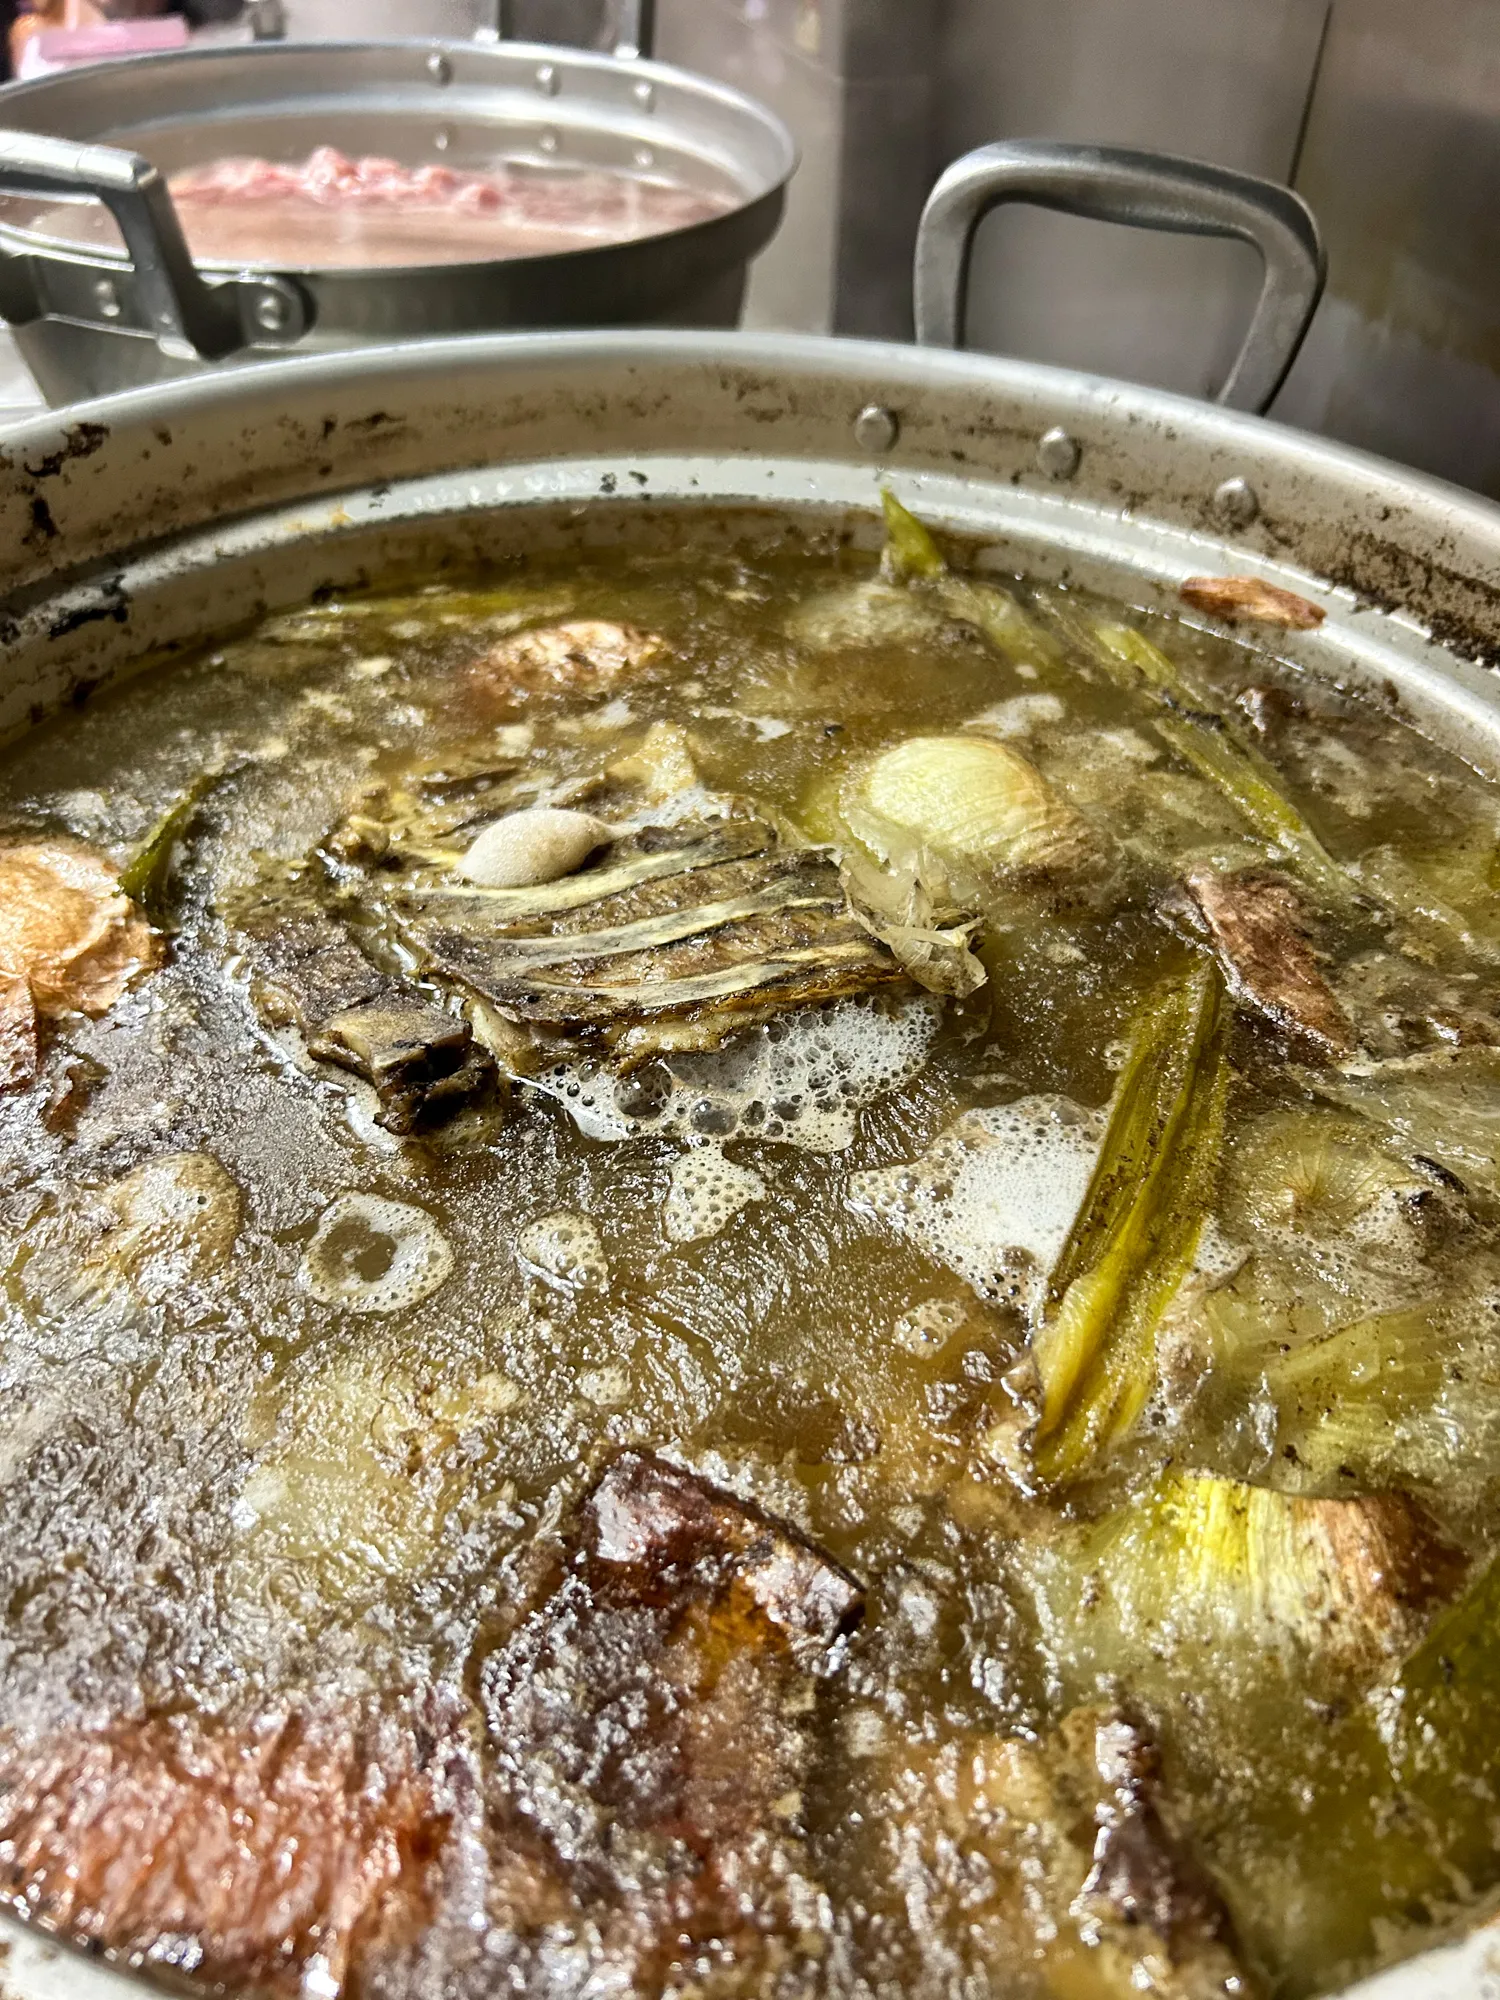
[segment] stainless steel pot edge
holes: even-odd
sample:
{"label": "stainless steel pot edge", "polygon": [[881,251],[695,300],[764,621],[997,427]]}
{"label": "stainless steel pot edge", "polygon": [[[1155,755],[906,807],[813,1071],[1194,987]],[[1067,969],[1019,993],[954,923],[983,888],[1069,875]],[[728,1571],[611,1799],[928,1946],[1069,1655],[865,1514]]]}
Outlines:
{"label": "stainless steel pot edge", "polygon": [[[284,363],[119,396],[25,424],[0,439],[0,675],[13,682],[8,721],[117,671],[176,624],[184,641],[241,603],[293,601],[313,573],[337,574],[372,538],[413,521],[438,525],[542,507],[583,530],[629,526],[656,507],[751,503],[819,512],[868,509],[884,479],[939,518],[990,543],[998,560],[1051,560],[1058,573],[1129,581],[1139,602],[1165,601],[1190,569],[1247,570],[1306,588],[1329,607],[1328,625],[1283,649],[1297,664],[1388,688],[1421,722],[1500,770],[1500,681],[1483,661],[1500,659],[1500,510],[1450,487],[1254,419],[1129,386],[1026,364],[851,343],[751,337],[572,335],[469,340]],[[1496,2000],[1495,1936],[1486,1929],[1355,1988],[1345,2000]],[[15,1946],[4,1976],[20,2000],[99,2000],[140,1987],[32,1936]],[[229,599],[209,579],[236,577]]]}
{"label": "stainless steel pot edge", "polygon": [[[729,86],[659,63],[528,43],[461,43],[407,39],[186,50],[92,66],[0,90],[0,153],[0,189],[30,195],[92,194],[109,207],[128,247],[63,243],[0,216],[0,307],[48,398],[57,403],[179,374],[234,354],[243,359],[511,327],[617,324],[730,326],[737,321],[748,265],[775,233],[798,152],[782,121]],[[727,211],[662,234],[524,258],[426,266],[194,265],[166,184],[184,132],[211,134],[316,113],[355,123],[366,144],[390,150],[392,121],[441,149],[466,128],[504,127],[512,145],[566,161],[574,141],[638,163],[692,158],[740,191]]]}
{"label": "stainless steel pot edge", "polygon": [[[1028,364],[865,344],[773,337],[574,334],[458,341],[285,363],[116,398],[32,421],[0,441],[0,590],[58,593],[57,552],[73,556],[64,609],[16,605],[0,641],[17,669],[92,680],[147,643],[142,606],[121,568],[121,519],[150,524],[153,589],[167,568],[212,561],[212,548],[162,550],[162,538],[255,512],[273,542],[315,539],[331,552],[370,506],[384,518],[527,499],[671,498],[677,460],[684,496],[867,507],[886,476],[957,525],[1093,575],[1134,576],[1161,595],[1192,571],[1254,568],[1316,590],[1331,611],[1328,627],[1286,649],[1300,664],[1375,681],[1388,665],[1404,696],[1453,711],[1455,689],[1475,740],[1491,735],[1495,680],[1478,662],[1500,662],[1500,511],[1477,498],[1303,435],[1182,399]],[[404,483],[488,470],[502,483],[470,497],[409,492]],[[329,499],[376,487],[373,501]]]}

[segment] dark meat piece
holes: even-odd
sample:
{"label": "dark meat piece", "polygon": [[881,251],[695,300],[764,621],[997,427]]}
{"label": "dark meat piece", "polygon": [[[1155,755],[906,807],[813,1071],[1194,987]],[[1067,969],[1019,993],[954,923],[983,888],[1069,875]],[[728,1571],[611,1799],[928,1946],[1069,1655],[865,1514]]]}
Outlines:
{"label": "dark meat piece", "polygon": [[395,982],[366,959],[338,919],[308,898],[266,902],[239,917],[236,934],[254,969],[252,992],[258,1010],[272,1026],[295,1025],[304,1036],[311,1054],[356,1074],[374,1087],[382,1103],[378,1121],[397,1134],[430,1129],[493,1085],[493,1063],[475,1043],[467,1023]]}
{"label": "dark meat piece", "polygon": [[1151,1745],[1127,1719],[1110,1710],[1081,1709],[1043,1740],[973,1733],[936,1746],[886,1732],[884,1749],[864,1764],[863,1786],[848,1801],[860,1814],[845,1838],[873,1849],[872,1864],[924,1913],[920,1925],[874,1929],[862,1939],[873,1990],[896,1993],[1075,1994],[1113,2000],[1147,1992],[1165,2000],[1252,2000],[1257,1985],[1237,1961],[1231,1925],[1213,1886],[1168,1825]]}
{"label": "dark meat piece", "polygon": [[397,1948],[427,1921],[461,1770],[442,1716],[388,1713],[349,1705],[320,1709],[274,1708],[239,1728],[186,1716],[165,1717],[96,1731],[64,1730],[35,1743],[0,1746],[0,1891],[16,1909],[111,1951],[142,1954],[213,1980],[280,1993],[337,1992],[353,1960]]}
{"label": "dark meat piece", "polygon": [[684,1471],[630,1452],[617,1459],[584,1503],[580,1530],[553,1567],[541,1603],[478,1666],[476,1681],[494,1765],[486,1793],[496,1868],[490,1911],[514,1939],[508,1991],[543,1989],[541,1928],[569,1906],[594,1935],[613,1990],[656,1994],[669,1979],[694,1988],[721,1978],[748,1993],[805,1953],[818,1902],[796,1825],[809,1754],[810,1675],[826,1669],[835,1640],[859,1618],[862,1594],[850,1577],[794,1531]]}
{"label": "dark meat piece", "polygon": [[1189,606],[1230,622],[1249,621],[1298,630],[1313,630],[1324,622],[1326,614],[1322,607],[1299,595],[1254,577],[1193,577],[1179,586],[1179,595]]}
{"label": "dark meat piece", "polygon": [[1323,1055],[1348,1053],[1356,1043],[1348,1016],[1322,973],[1307,934],[1305,909],[1295,888],[1284,877],[1253,871],[1227,876],[1204,866],[1190,871],[1185,885],[1210,935],[1233,992],[1277,1025],[1305,1038]]}
{"label": "dark meat piece", "polygon": [[1260,684],[1253,684],[1241,690],[1234,705],[1244,714],[1260,737],[1272,738],[1280,734],[1289,723],[1302,718],[1306,711],[1300,700],[1282,688]]}
{"label": "dark meat piece", "polygon": [[467,1023],[450,1012],[392,991],[326,1018],[307,1039],[310,1053],[351,1071],[373,1085],[383,1104],[379,1122],[400,1134],[435,1126],[453,1111],[473,1101],[492,1081],[492,1064],[475,1043]]}
{"label": "dark meat piece", "polygon": [[1074,1903],[1076,1913],[1107,1923],[1147,1927],[1161,1939],[1175,1964],[1206,1956],[1219,1979],[1234,1969],[1228,1954],[1233,1935],[1229,1917],[1210,1879],[1164,1825],[1158,1804],[1159,1760],[1153,1743],[1136,1725],[1114,1710],[1081,1710],[1065,1718],[1059,1735],[1065,1751],[1082,1767],[1084,1789],[1095,1791],[1093,1817],[1096,1830],[1091,1867]]}

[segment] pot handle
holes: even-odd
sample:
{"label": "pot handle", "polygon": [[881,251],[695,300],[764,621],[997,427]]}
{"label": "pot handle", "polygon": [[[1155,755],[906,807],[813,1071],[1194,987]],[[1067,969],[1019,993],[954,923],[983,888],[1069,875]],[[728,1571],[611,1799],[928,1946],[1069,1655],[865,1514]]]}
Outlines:
{"label": "pot handle", "polygon": [[982,147],[956,162],[941,176],[926,205],[919,228],[915,267],[916,340],[921,345],[961,347],[973,235],[982,217],[999,204],[1020,201],[1087,218],[1179,233],[1232,237],[1249,243],[1259,251],[1265,269],[1261,293],[1242,347],[1216,401],[1237,410],[1262,412],[1276,395],[1300,347],[1323,289],[1327,262],[1315,218],[1297,193],[1276,183],[1209,163],[1133,149],[1016,139]]}
{"label": "pot handle", "polygon": [[[0,191],[37,195],[91,196],[106,204],[125,240],[140,314],[161,348],[180,357],[218,361],[258,343],[284,344],[301,337],[311,318],[301,289],[276,275],[253,275],[210,285],[196,268],[164,178],[143,156],[113,147],[80,144],[25,132],[0,131]],[[49,309],[25,257],[11,256],[0,285],[0,314],[20,325],[44,317]],[[107,269],[100,273],[109,305],[95,308],[103,324],[120,325],[122,309]]]}
{"label": "pot handle", "polygon": [[652,58],[654,45],[656,0],[617,0],[614,34],[613,53],[616,58],[627,60]]}

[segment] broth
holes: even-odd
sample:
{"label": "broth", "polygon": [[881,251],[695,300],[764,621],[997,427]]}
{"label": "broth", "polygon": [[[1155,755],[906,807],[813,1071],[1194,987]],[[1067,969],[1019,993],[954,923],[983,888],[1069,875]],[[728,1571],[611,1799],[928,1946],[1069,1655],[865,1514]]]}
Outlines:
{"label": "broth", "polygon": [[387,1993],[666,1991],[937,1995],[1314,1994],[1420,1947],[1490,1888],[1500,1267],[1496,1249],[1500,803],[1492,786],[1379,709],[1281,666],[1263,644],[956,567],[896,508],[883,577],[850,552],[552,557],[311,606],[93,700],[5,753],[0,861],[0,1191],[7,1255],[0,1343],[0,1881],[12,1906],[118,1953],[240,1988]]}
{"label": "broth", "polygon": [[[654,236],[709,221],[736,206],[735,196],[656,174],[510,160],[478,172],[436,163],[414,167],[386,158],[351,158],[325,146],[296,164],[233,155],[173,174],[168,183],[192,256],[208,263],[341,268],[406,267],[540,257]],[[69,243],[103,244],[120,240],[108,212],[95,201],[55,204],[22,226]]]}

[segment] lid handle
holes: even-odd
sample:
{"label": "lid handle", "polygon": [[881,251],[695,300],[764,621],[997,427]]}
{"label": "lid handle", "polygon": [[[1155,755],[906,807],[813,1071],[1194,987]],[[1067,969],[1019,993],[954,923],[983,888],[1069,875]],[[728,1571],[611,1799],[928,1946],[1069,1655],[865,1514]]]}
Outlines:
{"label": "lid handle", "polygon": [[1297,194],[1275,182],[1200,161],[1123,148],[1016,139],[982,147],[956,162],[941,176],[924,210],[915,253],[915,334],[919,345],[961,347],[973,237],[980,220],[997,205],[1020,201],[1076,216],[1171,232],[1228,237],[1248,242],[1260,253],[1264,268],[1262,289],[1241,349],[1216,400],[1230,408],[1260,413],[1275,397],[1301,345],[1325,284],[1326,260],[1315,217]]}
{"label": "lid handle", "polygon": [[[161,349],[178,357],[215,362],[257,344],[285,345],[301,337],[312,320],[308,302],[300,288],[284,277],[257,273],[211,285],[197,271],[164,177],[144,156],[107,146],[84,145],[30,133],[0,131],[0,190],[33,195],[92,196],[106,204],[122,233],[133,272],[137,306]],[[39,283],[23,284],[16,269],[23,259],[8,259],[8,281],[0,290],[0,312],[17,324],[43,317],[47,310]]]}

